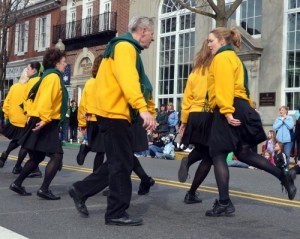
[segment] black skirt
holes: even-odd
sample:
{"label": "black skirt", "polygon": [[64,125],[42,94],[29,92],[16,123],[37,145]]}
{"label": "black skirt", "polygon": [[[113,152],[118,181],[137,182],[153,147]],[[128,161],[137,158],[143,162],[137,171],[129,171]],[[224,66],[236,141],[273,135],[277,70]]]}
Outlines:
{"label": "black skirt", "polygon": [[234,98],[234,105],[235,111],[233,114],[233,118],[241,120],[241,125],[236,127],[229,125],[225,116],[220,113],[219,109],[215,109],[213,120],[211,132],[211,136],[209,142],[210,153],[213,158],[219,154],[233,152],[243,145],[248,145],[252,147],[257,145],[262,142],[266,140],[267,137],[263,128],[260,116],[250,105],[248,101],[240,98]]}
{"label": "black skirt", "polygon": [[19,140],[23,135],[25,127],[19,127],[15,126],[10,123],[8,124],[6,124],[3,130],[2,134],[6,137],[11,140]]}
{"label": "black skirt", "polygon": [[187,124],[182,138],[181,143],[187,146],[190,144],[199,144],[207,146],[210,135],[211,127],[212,123],[213,113],[207,112],[191,112],[189,115]]}
{"label": "black skirt", "polygon": [[98,124],[96,121],[87,121],[87,134],[88,144],[91,149],[92,152],[105,152],[104,139],[104,134],[100,132]]}
{"label": "black skirt", "polygon": [[31,117],[28,123],[25,127],[24,133],[23,135],[18,142],[23,147],[31,151],[36,151],[48,153],[56,153],[63,154],[63,151],[60,139],[59,138],[59,120],[53,120],[38,131],[32,131],[32,129],[36,127],[36,123],[41,122],[40,118],[36,117]]}
{"label": "black skirt", "polygon": [[147,132],[143,127],[143,122],[141,118],[138,121],[138,122],[132,124],[131,127],[132,132],[133,136],[132,142],[133,152],[141,152],[147,150],[148,150],[148,143]]}

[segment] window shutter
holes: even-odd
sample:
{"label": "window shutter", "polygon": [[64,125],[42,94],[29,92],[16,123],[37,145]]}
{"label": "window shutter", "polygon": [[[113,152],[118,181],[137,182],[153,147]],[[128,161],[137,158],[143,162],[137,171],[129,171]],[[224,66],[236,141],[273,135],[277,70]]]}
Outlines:
{"label": "window shutter", "polygon": [[46,42],[45,46],[46,48],[50,48],[50,44],[51,32],[51,14],[48,14],[46,17],[46,40],[45,44]]}
{"label": "window shutter", "polygon": [[39,18],[36,18],[35,21],[35,31],[34,50],[37,51],[39,50]]}
{"label": "window shutter", "polygon": [[26,21],[25,24],[25,30],[24,45],[24,52],[28,52],[28,43],[29,29],[29,21]]}
{"label": "window shutter", "polygon": [[19,24],[16,24],[15,27],[15,41],[14,52],[16,56],[18,52],[18,47],[19,33]]}

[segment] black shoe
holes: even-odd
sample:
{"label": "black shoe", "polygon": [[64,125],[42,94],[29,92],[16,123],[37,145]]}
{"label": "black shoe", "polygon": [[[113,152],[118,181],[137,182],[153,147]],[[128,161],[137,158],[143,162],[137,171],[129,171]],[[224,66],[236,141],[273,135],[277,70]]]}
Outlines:
{"label": "black shoe", "polygon": [[38,166],[33,172],[28,175],[29,178],[41,178],[42,177],[42,173],[39,168]]}
{"label": "black shoe", "polygon": [[185,158],[182,158],[179,170],[178,171],[178,178],[179,182],[183,183],[187,181],[186,180],[188,176],[188,157],[183,157]]}
{"label": "black shoe", "polygon": [[12,183],[9,188],[11,188],[9,189],[17,193],[22,196],[31,196],[32,194],[26,191],[25,188],[26,187],[19,186],[14,183]]}
{"label": "black shoe", "polygon": [[198,193],[192,194],[191,195],[189,191],[188,191],[185,196],[184,201],[187,204],[201,203],[202,201],[203,200],[199,198],[197,194]]}
{"label": "black shoe", "polygon": [[211,217],[228,216],[232,216],[234,215],[235,209],[231,201],[229,201],[229,203],[225,205],[220,204],[220,203],[217,199],[214,204],[212,209],[207,211],[205,215]]}
{"label": "black shoe", "polygon": [[20,174],[23,168],[22,167],[22,166],[17,167],[15,166],[12,171],[13,174]]}
{"label": "black shoe", "polygon": [[49,200],[59,200],[60,198],[59,196],[55,196],[50,190],[44,191],[41,189],[40,188],[37,192],[37,196],[38,196],[44,199]]}
{"label": "black shoe", "polygon": [[85,144],[81,144],[80,147],[77,157],[77,161],[78,165],[83,165],[85,160],[85,158],[89,150],[87,145]]}
{"label": "black shoe", "polygon": [[105,196],[109,196],[110,195],[110,191],[108,187],[107,189],[103,190],[102,195]]}
{"label": "black shoe", "polygon": [[84,216],[88,216],[89,214],[88,210],[85,204],[85,200],[82,200],[78,194],[78,192],[77,192],[75,187],[73,186],[71,186],[68,191],[71,198],[73,199],[75,206],[79,213],[80,213]]}
{"label": "black shoe", "polygon": [[1,169],[4,165],[8,157],[8,154],[5,152],[3,152],[0,157],[0,167]]}
{"label": "black shoe", "polygon": [[287,193],[290,200],[293,200],[296,194],[297,190],[296,186],[294,185],[294,181],[296,177],[296,173],[295,170],[290,170],[285,174],[284,174],[281,180],[281,183],[284,188],[285,188]]}
{"label": "black shoe", "polygon": [[155,180],[154,182],[153,178],[149,177],[147,181],[141,181],[140,185],[139,186],[138,195],[144,195],[148,193],[149,193],[150,187],[154,185],[155,184]]}
{"label": "black shoe", "polygon": [[143,220],[140,218],[131,218],[128,216],[124,216],[124,217],[116,219],[105,219],[105,224],[107,225],[111,225],[128,226],[138,226],[143,224]]}

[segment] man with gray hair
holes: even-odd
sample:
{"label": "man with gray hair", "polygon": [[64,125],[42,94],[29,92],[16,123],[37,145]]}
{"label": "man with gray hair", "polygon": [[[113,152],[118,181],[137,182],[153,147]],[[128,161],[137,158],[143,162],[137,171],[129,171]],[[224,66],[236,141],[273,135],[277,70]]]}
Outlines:
{"label": "man with gray hair", "polygon": [[113,38],[106,48],[104,53],[102,62],[97,73],[94,92],[96,103],[96,107],[95,112],[97,116],[100,132],[104,133],[104,140],[107,162],[100,166],[95,174],[92,174],[85,179],[85,188],[76,183],[70,188],[69,192],[75,203],[77,210],[82,214],[89,215],[85,204],[85,200],[99,191],[109,185],[110,192],[107,201],[107,210],[105,216],[105,223],[108,225],[143,225],[143,220],[139,218],[134,218],[129,216],[126,211],[130,205],[132,191],[131,174],[133,167],[133,148],[131,124],[135,122],[139,115],[143,120],[143,127],[147,130],[155,130],[157,123],[154,117],[155,109],[152,94],[152,87],[150,81],[145,73],[140,54],[143,49],[147,49],[154,40],[153,36],[154,32],[154,24],[153,19],[146,17],[133,17],[130,21],[128,27],[129,32],[119,37]]}

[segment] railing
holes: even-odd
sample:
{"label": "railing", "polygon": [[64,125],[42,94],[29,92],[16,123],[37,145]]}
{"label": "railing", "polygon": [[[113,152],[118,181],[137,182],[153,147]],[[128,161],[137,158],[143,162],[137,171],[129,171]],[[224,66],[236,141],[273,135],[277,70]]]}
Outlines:
{"label": "railing", "polygon": [[116,12],[106,12],[97,16],[93,16],[77,21],[70,22],[65,24],[57,25],[53,27],[53,43],[57,43],[59,39],[65,40],[79,38],[86,36],[91,35],[102,32],[111,31],[116,31]]}

